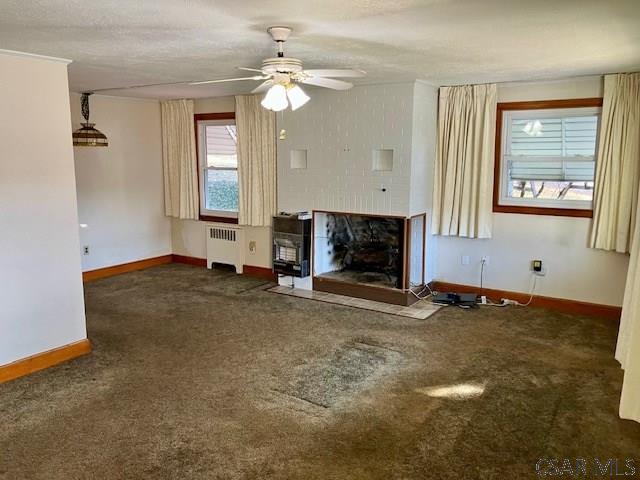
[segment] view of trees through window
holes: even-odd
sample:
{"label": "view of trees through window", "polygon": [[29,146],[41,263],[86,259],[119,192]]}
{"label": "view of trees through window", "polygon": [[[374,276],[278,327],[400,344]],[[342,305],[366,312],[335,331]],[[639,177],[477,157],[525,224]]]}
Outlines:
{"label": "view of trees through window", "polygon": [[562,200],[572,200],[591,201],[593,196],[594,181],[565,182],[559,181],[512,180],[510,191],[510,197],[515,198],[532,198]]}
{"label": "view of trees through window", "polygon": [[207,210],[234,211],[238,211],[238,181],[237,170],[213,170],[209,169],[207,172],[205,206]]}
{"label": "view of trees through window", "polygon": [[208,211],[215,211],[238,212],[238,184],[237,161],[237,139],[236,126],[232,124],[212,124],[204,126],[206,153],[206,163],[203,167],[204,173],[204,208]]}

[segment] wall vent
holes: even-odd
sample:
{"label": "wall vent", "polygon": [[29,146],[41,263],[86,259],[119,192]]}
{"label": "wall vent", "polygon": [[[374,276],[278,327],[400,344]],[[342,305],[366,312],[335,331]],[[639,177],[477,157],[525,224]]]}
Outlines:
{"label": "wall vent", "polygon": [[215,239],[224,240],[232,242],[236,242],[236,231],[235,229],[215,227],[210,227],[209,230],[211,239]]}
{"label": "wall vent", "polygon": [[206,244],[207,258],[207,266],[210,270],[214,263],[226,264],[235,266],[236,272],[239,274],[243,272],[244,255],[243,254],[244,250],[243,231],[241,227],[234,226],[230,226],[223,224],[211,224],[207,226],[207,240]]}

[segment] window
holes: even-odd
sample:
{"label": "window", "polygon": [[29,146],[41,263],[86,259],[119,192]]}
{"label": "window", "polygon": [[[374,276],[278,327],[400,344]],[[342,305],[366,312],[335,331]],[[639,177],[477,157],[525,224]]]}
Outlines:
{"label": "window", "polygon": [[227,221],[232,222],[237,220],[238,204],[237,140],[237,135],[234,114],[203,114],[195,115],[198,141],[199,182],[200,198],[200,215],[202,220]]}
{"label": "window", "polygon": [[529,213],[576,216],[591,216],[594,189],[595,167],[601,99],[584,99],[561,101],[502,103],[498,105],[496,156],[496,176],[494,180],[494,212]]}

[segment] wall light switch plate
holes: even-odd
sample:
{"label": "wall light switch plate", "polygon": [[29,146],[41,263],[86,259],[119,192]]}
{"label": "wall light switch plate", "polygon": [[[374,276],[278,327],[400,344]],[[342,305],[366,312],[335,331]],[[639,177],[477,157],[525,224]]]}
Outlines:
{"label": "wall light switch plate", "polygon": [[256,252],[256,241],[250,241],[249,244],[249,251],[251,254],[255,254]]}
{"label": "wall light switch plate", "polygon": [[461,258],[461,265],[469,265],[470,261],[470,257],[467,255],[463,255]]}

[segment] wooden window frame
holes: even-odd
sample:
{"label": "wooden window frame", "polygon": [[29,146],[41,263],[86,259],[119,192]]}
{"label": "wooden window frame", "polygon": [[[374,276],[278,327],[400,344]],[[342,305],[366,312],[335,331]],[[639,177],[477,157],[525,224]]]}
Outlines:
{"label": "wooden window frame", "polygon": [[234,224],[238,224],[238,217],[228,217],[207,215],[203,215],[201,212],[201,171],[199,152],[198,122],[212,120],[235,120],[235,112],[221,112],[219,113],[206,113],[194,114],[195,139],[196,143],[196,157],[198,164],[197,172],[198,174],[198,200],[199,220],[203,221],[223,223]]}
{"label": "wooden window frame", "polygon": [[502,155],[502,147],[503,113],[506,111],[574,108],[603,107],[603,98],[588,98],[557,100],[511,102],[497,103],[496,120],[494,169],[493,202],[493,213],[510,213],[557,216],[592,218],[594,210],[588,209],[545,207],[503,205],[499,204],[500,198]]}

